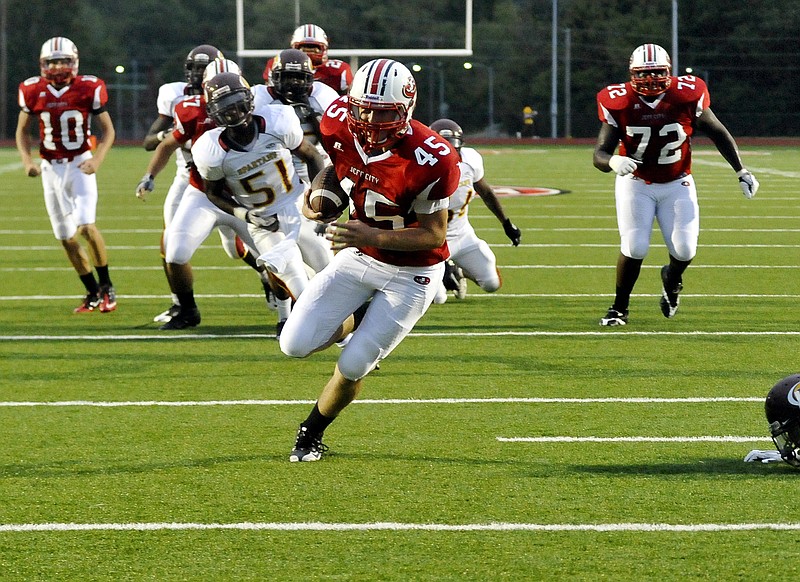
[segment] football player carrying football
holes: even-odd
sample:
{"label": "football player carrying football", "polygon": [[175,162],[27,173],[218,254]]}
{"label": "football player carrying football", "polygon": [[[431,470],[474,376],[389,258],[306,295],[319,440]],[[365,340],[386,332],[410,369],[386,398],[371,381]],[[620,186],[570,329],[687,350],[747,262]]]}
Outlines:
{"label": "football player carrying football", "polygon": [[[102,235],[95,224],[98,195],[96,174],[115,140],[114,125],[106,108],[108,97],[105,81],[91,75],[78,75],[79,59],[77,47],[66,37],[53,37],[43,44],[40,53],[40,75],[29,78],[20,84],[18,93],[20,110],[16,132],[16,146],[28,177],[41,176],[46,206],[55,237],[60,241],[70,262],[78,274],[88,294],[74,312],[79,313],[95,311],[110,312],[117,308],[116,293],[109,275],[107,249]],[[36,116],[39,122],[41,164],[34,163],[30,152],[32,145],[30,129]],[[93,154],[91,142],[91,121],[94,116],[102,131]],[[77,234],[86,240],[88,253],[77,239]],[[97,272],[98,279],[93,275],[92,264]]]}
{"label": "football player carrying football", "polygon": [[[326,428],[359,393],[364,377],[402,341],[433,302],[448,254],[446,238],[448,199],[459,185],[458,156],[454,148],[438,134],[412,118],[417,95],[415,80],[405,65],[387,58],[368,62],[356,72],[348,96],[339,98],[327,110],[320,126],[323,144],[330,156],[343,189],[349,194],[352,215],[348,221],[331,223],[327,235],[337,253],[330,265],[311,280],[293,309],[280,340],[281,350],[290,357],[305,357],[344,339],[352,332],[339,357],[334,371],[306,420],[301,423],[289,461],[318,461],[327,447],[321,442]],[[304,213],[311,219],[322,218],[306,206]]]}
{"label": "football player carrying football", "polygon": [[660,305],[663,315],[670,319],[676,313],[683,284],[682,276],[696,254],[699,232],[699,209],[694,179],[691,173],[691,136],[699,129],[708,136],[736,174],[744,196],[749,199],[756,195],[759,185],[753,174],[744,168],[734,139],[710,108],[710,97],[704,80],[691,75],[671,76],[671,58],[661,46],[645,43],[634,50],[629,62],[630,81],[605,87],[597,94],[598,114],[602,123],[593,156],[593,165],[603,172],[616,172],[615,195],[621,246],[616,269],[616,294],[614,302],[600,322],[601,326],[618,326],[627,324],[630,297],[649,247],[653,222],[657,220],[669,254],[669,264],[663,266],[660,272],[663,287]]}

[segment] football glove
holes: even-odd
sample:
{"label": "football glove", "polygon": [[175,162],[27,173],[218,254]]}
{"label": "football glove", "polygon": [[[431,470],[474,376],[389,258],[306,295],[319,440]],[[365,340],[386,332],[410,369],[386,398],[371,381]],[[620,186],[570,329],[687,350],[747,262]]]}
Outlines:
{"label": "football glove", "polygon": [[627,175],[635,171],[638,165],[638,163],[633,159],[628,157],[616,155],[612,155],[608,163],[611,169],[617,174],[621,176]]}
{"label": "football glove", "polygon": [[254,226],[274,232],[278,230],[278,220],[276,215],[271,213],[266,209],[244,209],[243,207],[239,207],[235,210],[246,210],[242,214],[245,216],[239,216],[240,213],[234,213],[238,216]]}
{"label": "football glove", "polygon": [[744,462],[759,462],[764,463],[781,462],[783,460],[779,452],[775,450],[753,450],[744,457]]}
{"label": "football glove", "polygon": [[760,184],[753,174],[744,168],[737,172],[738,180],[743,193],[746,199],[752,199],[756,194]]}
{"label": "football glove", "polygon": [[154,175],[147,173],[142,178],[138,184],[135,193],[137,198],[142,199],[140,200],[145,201],[147,193],[154,191]]}
{"label": "football glove", "polygon": [[506,218],[502,223],[505,234],[511,241],[514,247],[520,244],[521,237],[521,233],[520,229],[513,224],[509,218]]}

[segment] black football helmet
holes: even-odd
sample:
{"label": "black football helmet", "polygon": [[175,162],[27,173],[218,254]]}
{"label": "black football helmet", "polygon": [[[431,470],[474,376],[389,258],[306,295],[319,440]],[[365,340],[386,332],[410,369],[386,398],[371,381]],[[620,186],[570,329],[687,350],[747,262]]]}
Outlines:
{"label": "black football helmet", "polygon": [[252,118],[252,113],[254,106],[254,100],[248,83],[241,75],[231,72],[223,72],[206,81],[204,86],[207,114],[219,127],[238,127],[249,122]]}
{"label": "black football helmet", "polygon": [[314,76],[312,63],[308,55],[300,50],[292,48],[284,50],[275,57],[271,71],[268,86],[272,87],[279,98],[286,103],[307,103],[312,90]]}
{"label": "black football helmet", "polygon": [[201,94],[202,88],[203,75],[207,66],[216,59],[224,59],[223,53],[215,47],[211,45],[204,44],[193,48],[186,57],[184,67],[184,72],[186,81],[191,88],[193,94]]}
{"label": "black football helmet", "polygon": [[444,118],[434,121],[429,128],[438,133],[444,138],[459,152],[463,144],[463,130],[457,123],[449,119]]}
{"label": "black football helmet", "polygon": [[794,374],[777,382],[768,393],[765,404],[765,412],[773,441],[783,460],[796,468],[800,468],[800,374]]}

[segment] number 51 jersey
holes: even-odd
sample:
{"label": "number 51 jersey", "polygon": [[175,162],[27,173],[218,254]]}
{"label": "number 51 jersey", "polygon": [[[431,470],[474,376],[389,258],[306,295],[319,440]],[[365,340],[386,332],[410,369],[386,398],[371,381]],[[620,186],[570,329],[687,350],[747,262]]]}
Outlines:
{"label": "number 51 jersey", "polygon": [[[347,117],[347,96],[338,99],[328,108],[320,124],[323,145],[330,157],[340,181],[349,192],[353,219],[357,219],[372,227],[389,230],[418,226],[417,210],[425,214],[436,208],[447,209],[447,199],[457,189],[459,180],[458,154],[441,136],[416,120],[411,119],[409,131],[388,151],[371,157],[366,154],[348,128]],[[446,242],[434,250],[401,251],[370,247],[358,248],[364,253],[380,261],[399,266],[429,266],[445,260],[449,255]]]}
{"label": "number 51 jersey", "polygon": [[608,86],[597,94],[598,115],[600,120],[618,129],[621,133],[620,154],[641,162],[633,175],[649,182],[666,183],[691,173],[691,137],[694,131],[693,122],[710,104],[710,97],[705,82],[694,76],[673,77],[669,89],[652,100],[646,100],[633,91],[630,82]]}

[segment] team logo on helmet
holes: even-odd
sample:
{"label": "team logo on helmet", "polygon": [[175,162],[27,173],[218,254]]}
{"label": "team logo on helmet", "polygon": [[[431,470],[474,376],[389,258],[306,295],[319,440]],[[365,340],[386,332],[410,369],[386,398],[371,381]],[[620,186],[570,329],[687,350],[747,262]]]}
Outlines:
{"label": "team logo on helmet", "polygon": [[800,381],[791,387],[788,391],[787,395],[787,399],[790,404],[794,406],[800,407]]}
{"label": "team logo on helmet", "polygon": [[409,99],[413,99],[416,95],[417,89],[415,81],[413,77],[409,77],[407,83],[403,86],[402,91],[403,96]]}

